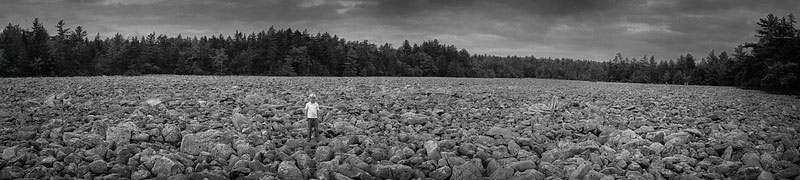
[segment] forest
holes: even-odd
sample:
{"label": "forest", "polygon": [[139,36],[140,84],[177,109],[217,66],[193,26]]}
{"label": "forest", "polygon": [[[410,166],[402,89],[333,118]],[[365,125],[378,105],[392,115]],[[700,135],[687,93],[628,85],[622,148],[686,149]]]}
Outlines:
{"label": "forest", "polygon": [[758,20],[755,35],[759,41],[741,44],[731,53],[710,51],[708,55],[697,57],[691,54],[680,55],[678,59],[666,59],[656,60],[655,56],[626,57],[619,53],[612,59],[605,61],[582,60],[563,58],[523,57],[470,54],[467,50],[444,44],[435,39],[412,44],[406,40],[398,48],[388,43],[380,45],[365,41],[349,41],[326,32],[310,33],[305,30],[268,28],[259,32],[246,33],[237,31],[232,35],[217,35],[197,37],[171,36],[153,33],[143,36],[125,37],[120,34],[104,38],[97,34],[92,37],[80,26],[69,28],[63,20],[54,25],[56,32],[50,33],[37,18],[29,29],[9,23],[0,33],[0,77],[80,76],[161,74],[206,75],[310,76],[421,76],[499,78],[539,78],[619,82],[735,86],[775,93],[800,94],[800,30],[795,27],[796,21],[794,15],[780,17],[770,14]]}

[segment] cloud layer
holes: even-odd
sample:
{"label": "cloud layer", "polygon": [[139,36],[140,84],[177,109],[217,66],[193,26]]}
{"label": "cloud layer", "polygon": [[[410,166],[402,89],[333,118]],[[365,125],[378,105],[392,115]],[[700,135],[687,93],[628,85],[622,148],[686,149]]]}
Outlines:
{"label": "cloud layer", "polygon": [[800,1],[786,0],[755,1],[749,0],[505,0],[501,1],[475,0],[7,0],[0,7],[0,22],[29,26],[36,16],[50,28],[59,20],[64,19],[69,27],[80,25],[91,32],[99,32],[103,37],[119,33],[127,35],[143,35],[153,32],[171,35],[195,36],[229,34],[237,30],[246,32],[259,31],[273,25],[278,28],[306,29],[310,32],[329,32],[351,40],[367,40],[378,44],[388,43],[398,45],[405,39],[417,43],[434,38],[443,43],[452,44],[476,54],[509,55],[547,57],[563,57],[604,61],[610,59],[617,51],[629,56],[655,55],[657,59],[670,59],[687,52],[702,57],[712,50],[729,51],[739,43],[754,41],[755,22],[770,12],[780,16],[800,11]]}

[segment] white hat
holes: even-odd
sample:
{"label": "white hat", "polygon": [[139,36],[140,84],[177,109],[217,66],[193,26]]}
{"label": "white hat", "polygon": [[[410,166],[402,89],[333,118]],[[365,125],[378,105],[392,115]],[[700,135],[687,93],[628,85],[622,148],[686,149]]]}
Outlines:
{"label": "white hat", "polygon": [[312,92],[309,96],[309,98],[316,98],[316,95],[313,93]]}

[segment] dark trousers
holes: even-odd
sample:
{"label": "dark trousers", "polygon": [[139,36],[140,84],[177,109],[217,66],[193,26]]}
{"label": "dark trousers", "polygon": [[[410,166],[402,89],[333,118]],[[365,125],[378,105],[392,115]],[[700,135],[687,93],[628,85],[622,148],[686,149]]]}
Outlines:
{"label": "dark trousers", "polygon": [[318,118],[307,118],[308,124],[308,138],[311,139],[313,135],[314,136],[319,137],[318,131]]}

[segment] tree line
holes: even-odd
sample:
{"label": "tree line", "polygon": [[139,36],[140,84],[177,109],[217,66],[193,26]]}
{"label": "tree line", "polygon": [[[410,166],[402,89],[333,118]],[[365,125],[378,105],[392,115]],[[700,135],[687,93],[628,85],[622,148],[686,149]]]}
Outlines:
{"label": "tree line", "polygon": [[397,48],[388,43],[379,45],[365,41],[349,41],[326,32],[313,34],[301,30],[271,28],[247,34],[238,31],[228,36],[222,34],[198,37],[170,36],[152,33],[144,36],[125,37],[120,34],[104,38],[97,34],[91,39],[80,25],[69,29],[63,20],[55,25],[56,33],[51,35],[39,20],[35,19],[30,29],[9,23],[0,34],[0,77],[127,75],[158,74],[213,75],[323,76],[428,76],[451,77],[543,78],[598,81],[737,86],[783,93],[797,93],[800,70],[798,66],[800,43],[800,31],[795,27],[795,16],[777,17],[771,14],[757,21],[760,28],[755,32],[760,41],[739,45],[733,53],[711,51],[706,57],[696,58],[692,54],[681,55],[678,59],[656,60],[653,56],[637,58],[625,57],[618,53],[613,59],[603,62],[562,58],[546,58],[530,56],[501,56],[470,54],[466,50],[443,44],[434,39],[417,44],[411,44],[406,40]]}

